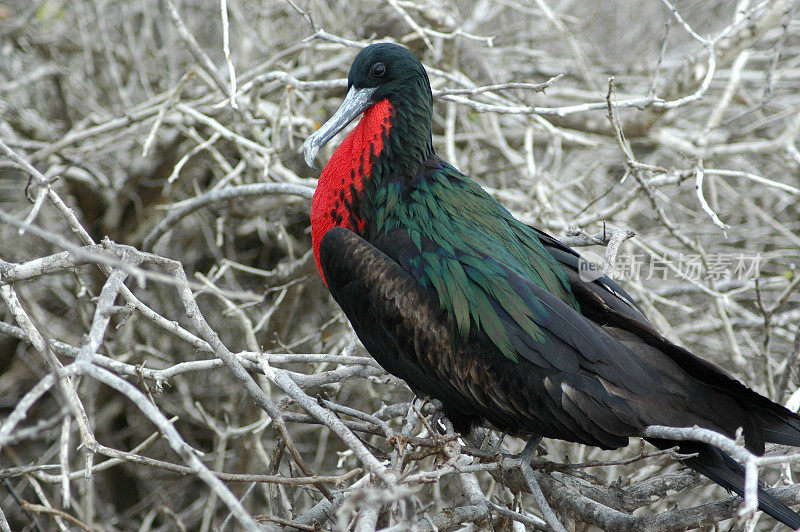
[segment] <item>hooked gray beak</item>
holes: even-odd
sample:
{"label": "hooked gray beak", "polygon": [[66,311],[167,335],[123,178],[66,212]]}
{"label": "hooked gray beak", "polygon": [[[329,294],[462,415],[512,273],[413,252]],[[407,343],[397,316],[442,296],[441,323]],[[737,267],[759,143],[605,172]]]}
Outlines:
{"label": "hooked gray beak", "polygon": [[373,104],[371,97],[377,88],[366,88],[358,89],[352,85],[343,102],[334,115],[305,141],[303,147],[304,157],[308,166],[316,170],[314,162],[320,149],[339,132]]}

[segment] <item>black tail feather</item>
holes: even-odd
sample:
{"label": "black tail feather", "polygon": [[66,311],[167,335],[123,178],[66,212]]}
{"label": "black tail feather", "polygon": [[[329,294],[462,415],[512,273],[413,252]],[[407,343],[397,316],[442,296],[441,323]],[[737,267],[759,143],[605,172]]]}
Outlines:
{"label": "black tail feather", "polygon": [[758,418],[763,428],[765,441],[771,443],[800,447],[800,417],[796,414],[776,404],[777,408],[773,408],[772,411],[756,411],[755,414]]}
{"label": "black tail feather", "polygon": [[[730,491],[734,492],[740,496],[744,496],[744,489],[745,471],[743,466],[717,448],[706,444],[691,442],[673,442],[661,440],[648,440],[661,449],[679,446],[681,453],[692,454],[697,453],[697,456],[683,460],[686,465]],[[758,491],[758,501],[759,509],[794,530],[800,529],[800,515],[759,486]]]}

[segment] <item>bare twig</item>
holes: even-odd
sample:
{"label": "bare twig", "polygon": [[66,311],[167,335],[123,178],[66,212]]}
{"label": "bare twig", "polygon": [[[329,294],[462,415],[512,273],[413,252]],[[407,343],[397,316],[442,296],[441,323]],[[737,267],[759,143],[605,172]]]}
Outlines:
{"label": "bare twig", "polygon": [[[497,1],[446,4],[403,0],[387,3],[221,0],[217,3],[141,0],[134,2],[33,2],[21,9],[0,4],[0,257],[0,386],[5,414],[0,424],[1,529],[112,528],[226,530],[254,525],[319,529],[576,528],[671,531],[720,526],[743,508],[738,496],[713,500],[702,477],[671,465],[681,455],[632,445],[613,452],[546,439],[547,458],[533,459],[525,472],[510,455],[521,442],[481,431],[457,436],[433,405],[419,400],[364,352],[319,279],[309,238],[308,207],[315,183],[297,148],[341,103],[350,64],[358,50],[376,41],[404,43],[423,59],[434,95],[434,149],[522,219],[573,246],[602,246],[620,285],[634,297],[659,331],[794,409],[800,404],[795,368],[800,347],[800,241],[797,209],[800,119],[797,0],[746,0],[704,3],[702,9],[671,0],[643,4]],[[746,514],[753,509],[752,479],[778,464],[785,485],[770,492],[789,505],[800,503],[800,487],[791,476],[800,453],[777,448],[754,458],[729,448],[749,469]],[[762,516],[746,526],[769,531],[774,521]],[[124,481],[109,488],[107,474],[116,477],[124,464]],[[613,85],[601,91],[600,81],[614,75]],[[119,503],[138,500],[121,513]]]}

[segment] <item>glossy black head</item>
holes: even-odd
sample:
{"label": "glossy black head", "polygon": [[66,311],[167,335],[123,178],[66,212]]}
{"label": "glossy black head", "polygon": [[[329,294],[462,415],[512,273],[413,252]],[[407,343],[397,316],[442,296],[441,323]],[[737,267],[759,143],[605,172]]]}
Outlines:
{"label": "glossy black head", "polygon": [[329,120],[304,142],[304,154],[307,164],[313,168],[316,155],[323,146],[348,124],[376,103],[386,99],[391,103],[393,111],[392,130],[401,132],[406,148],[402,150],[395,150],[395,157],[406,155],[415,160],[424,158],[425,154],[431,152],[432,95],[428,78],[423,66],[413,54],[402,46],[388,43],[377,43],[364,48],[355,58],[348,75],[348,92],[341,106]]}
{"label": "glossy black head", "polygon": [[428,77],[422,64],[413,53],[401,46],[389,43],[377,43],[364,48],[355,58],[350,69],[348,77],[348,88],[354,87],[358,89],[373,88],[377,90],[371,95],[374,102],[387,98],[392,101],[410,90],[417,92],[414,97],[432,99]]}

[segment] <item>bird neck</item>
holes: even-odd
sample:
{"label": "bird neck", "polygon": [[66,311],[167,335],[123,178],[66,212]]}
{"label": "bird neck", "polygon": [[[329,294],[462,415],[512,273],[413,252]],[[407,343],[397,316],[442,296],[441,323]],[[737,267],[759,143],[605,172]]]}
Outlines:
{"label": "bird neck", "polygon": [[357,125],[336,149],[321,174],[312,202],[311,214],[312,234],[312,245],[318,268],[324,282],[319,253],[319,247],[323,236],[333,227],[345,227],[363,236],[365,229],[372,217],[368,204],[373,191],[388,180],[410,177],[433,152],[431,136],[432,105],[411,105],[400,97],[397,101],[381,100],[366,111]]}
{"label": "bird neck", "polygon": [[386,139],[384,152],[376,164],[374,182],[379,185],[381,177],[395,180],[414,179],[420,167],[434,152],[432,144],[432,100],[427,82],[424,87],[419,87],[415,90],[411,89],[405,94],[400,94],[393,98],[394,112],[391,118],[391,129]]}

